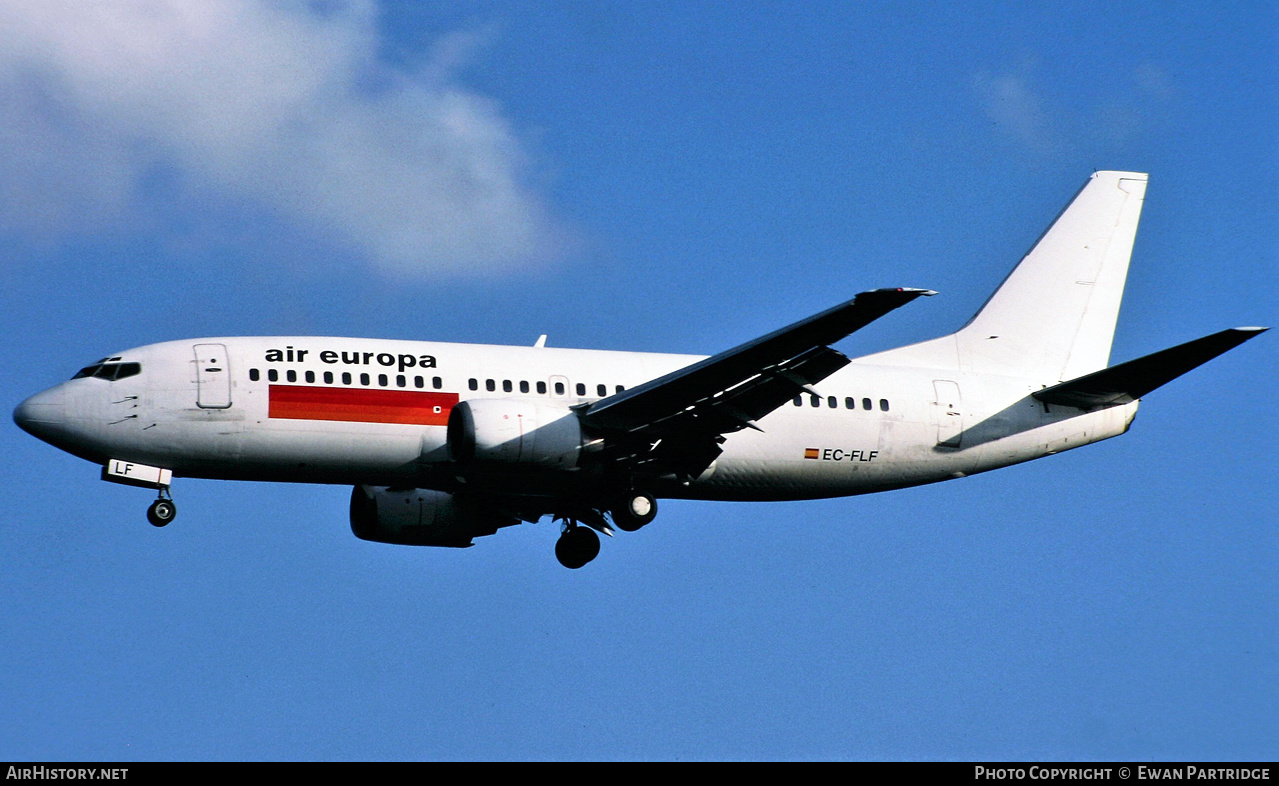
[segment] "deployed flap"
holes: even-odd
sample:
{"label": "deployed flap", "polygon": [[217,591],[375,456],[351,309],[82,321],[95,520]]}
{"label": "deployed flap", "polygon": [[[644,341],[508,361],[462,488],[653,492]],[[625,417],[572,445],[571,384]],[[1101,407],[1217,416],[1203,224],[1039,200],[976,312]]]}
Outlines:
{"label": "deployed flap", "polygon": [[1267,330],[1260,327],[1245,327],[1226,330],[1056,385],[1032,394],[1034,398],[1049,403],[1089,409],[1125,404],[1139,399],[1151,391]]}
{"label": "deployed flap", "polygon": [[824,346],[839,340],[919,296],[936,294],[924,289],[881,289],[860,293],[854,299],[769,334],[582,408],[579,412],[582,423],[598,429],[630,431],[646,428],[703,404],[696,416],[703,418],[715,412],[710,430],[721,434],[754,424],[749,422],[773,410],[808,385],[825,378],[848,362],[846,357]]}

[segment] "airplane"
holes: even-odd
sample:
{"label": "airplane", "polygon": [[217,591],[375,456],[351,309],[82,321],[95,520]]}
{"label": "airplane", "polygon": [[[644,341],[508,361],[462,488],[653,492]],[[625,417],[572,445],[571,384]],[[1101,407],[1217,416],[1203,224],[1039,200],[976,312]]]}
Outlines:
{"label": "airplane", "polygon": [[12,416],[21,429],[101,468],[101,479],[158,491],[147,518],[161,528],[177,515],[170,487],[175,477],[351,485],[349,524],[358,538],[390,544],[466,547],[501,528],[550,516],[561,525],[555,555],[566,568],[579,569],[599,555],[600,533],[633,532],[653,521],[660,498],[740,501],[795,500],[857,495],[954,479],[1036,459],[1123,434],[1133,422],[1141,397],[1268,329],[1254,326],[1226,330],[1110,367],[1109,355],[1148,178],[1143,172],[1096,171],[970,322],[950,335],[852,359],[829,345],[933,290],[913,288],[877,289],[710,357],[547,347],[544,335],[531,347],[325,337],[227,337],[165,342],[114,353],[81,369],[72,379],[22,401]]}

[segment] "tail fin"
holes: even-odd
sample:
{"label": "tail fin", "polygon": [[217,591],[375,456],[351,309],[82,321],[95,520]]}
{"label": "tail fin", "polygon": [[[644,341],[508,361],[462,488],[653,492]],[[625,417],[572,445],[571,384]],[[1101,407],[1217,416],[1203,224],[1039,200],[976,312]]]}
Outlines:
{"label": "tail fin", "polygon": [[1108,360],[1148,177],[1145,173],[1097,171],[969,323],[953,336],[960,366],[971,370],[1034,377],[1048,382],[1072,379],[1106,367]]}

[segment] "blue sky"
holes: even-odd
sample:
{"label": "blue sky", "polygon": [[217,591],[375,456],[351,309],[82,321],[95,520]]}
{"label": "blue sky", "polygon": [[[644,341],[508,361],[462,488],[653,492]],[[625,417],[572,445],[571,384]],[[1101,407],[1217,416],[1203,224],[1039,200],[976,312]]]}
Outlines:
{"label": "blue sky", "polygon": [[[939,289],[839,345],[853,355],[950,332],[974,311],[1095,168],[1152,173],[1112,359],[1126,360],[1227,327],[1274,323],[1279,235],[1277,8],[1272,4],[772,3],[285,3],[0,4],[0,323],[10,367],[0,383],[8,407],[115,349],[207,335],[321,334],[525,344],[548,332],[552,346],[713,353],[877,286]],[[4,425],[8,510],[0,521],[0,758],[25,760],[278,759],[1270,759],[1279,755],[1279,597],[1274,418],[1276,343],[1268,334],[1148,396],[1129,435],[1045,460],[940,485],[859,498],[762,505],[667,502],[653,526],[611,540],[587,569],[567,572],[555,562],[550,521],[504,531],[463,552],[366,544],[348,531],[345,488],[180,480],[174,489],[180,518],[162,531],[144,523],[148,492],[98,482],[97,469]]]}

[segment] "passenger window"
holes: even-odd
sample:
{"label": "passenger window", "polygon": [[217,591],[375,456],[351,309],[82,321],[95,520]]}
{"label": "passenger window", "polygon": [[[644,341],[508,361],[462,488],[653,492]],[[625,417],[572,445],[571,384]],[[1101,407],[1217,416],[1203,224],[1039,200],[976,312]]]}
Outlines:
{"label": "passenger window", "polygon": [[536,384],[536,389],[538,394],[546,395],[547,391],[547,384],[543,381],[538,381]]}
{"label": "passenger window", "polygon": [[366,386],[370,385],[370,375],[366,373],[362,373],[360,376],[360,384]]}
{"label": "passenger window", "polygon": [[586,388],[584,383],[577,383],[575,388],[577,396],[586,396]]}
{"label": "passenger window", "polygon": [[496,391],[496,384],[495,380],[491,379],[487,379],[485,385],[487,391],[492,392]]}
{"label": "passenger window", "polygon": [[863,398],[862,403],[863,409],[868,411],[872,409],[872,400],[869,398]]}
{"label": "passenger window", "polygon": [[880,399],[879,404],[880,410],[884,412],[889,412],[889,403],[887,399]]}
{"label": "passenger window", "polygon": [[433,388],[438,390],[442,388],[442,379],[439,377],[434,377],[432,381]]}
{"label": "passenger window", "polygon": [[407,381],[405,375],[397,375],[396,380],[396,386],[402,388],[407,386]]}
{"label": "passenger window", "polygon": [[419,389],[424,388],[425,384],[424,378],[420,376],[414,376],[414,386]]}
{"label": "passenger window", "polygon": [[274,382],[278,381],[278,373],[276,369],[268,369],[268,379],[270,382]]}
{"label": "passenger window", "polygon": [[334,380],[334,374],[330,371],[326,371],[323,376],[323,380],[325,384],[333,384]]}
{"label": "passenger window", "polygon": [[527,393],[531,390],[528,382],[522,379],[519,384],[519,389],[521,393]]}
{"label": "passenger window", "polygon": [[387,375],[383,374],[378,374],[378,385],[384,387],[388,385],[388,379]]}
{"label": "passenger window", "polygon": [[622,393],[625,389],[626,388],[622,385],[619,385],[615,386],[615,392],[618,393]]}
{"label": "passenger window", "polygon": [[827,403],[829,408],[836,409],[838,408],[838,399],[834,396],[829,396],[827,399]]}
{"label": "passenger window", "polygon": [[254,368],[249,370],[249,379],[252,381],[259,381],[260,377],[259,369]]}
{"label": "passenger window", "polygon": [[810,403],[813,408],[820,407],[821,401],[821,397],[814,395],[810,395]]}
{"label": "passenger window", "polygon": [[603,384],[597,384],[597,395],[602,398],[607,396],[607,386]]}
{"label": "passenger window", "polygon": [[845,403],[845,408],[851,410],[856,410],[856,403],[854,397],[846,397],[844,401]]}
{"label": "passenger window", "polygon": [[348,372],[344,372],[341,377],[343,385],[350,385],[352,382],[352,375]]}
{"label": "passenger window", "polygon": [[297,375],[295,370],[288,370],[286,373],[286,378],[288,382],[292,383],[297,381]]}
{"label": "passenger window", "polygon": [[796,396],[793,400],[794,405],[797,407],[802,407],[803,403],[803,396]]}
{"label": "passenger window", "polygon": [[564,383],[560,382],[556,382],[554,389],[556,395],[564,395],[566,390]]}
{"label": "passenger window", "polygon": [[468,386],[470,390],[474,391],[478,391],[478,380],[474,378],[468,379]]}
{"label": "passenger window", "polygon": [[316,378],[313,371],[309,370],[305,372],[305,378],[306,382],[310,383],[314,383]]}
{"label": "passenger window", "polygon": [[513,385],[511,380],[503,380],[502,387],[503,387],[503,391],[508,393],[513,392]]}

